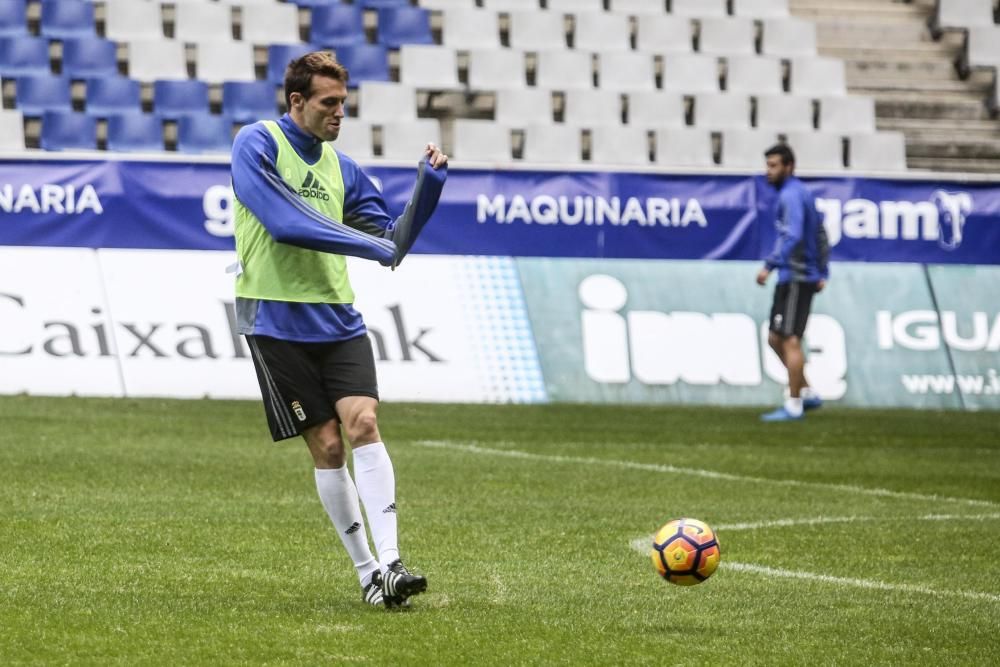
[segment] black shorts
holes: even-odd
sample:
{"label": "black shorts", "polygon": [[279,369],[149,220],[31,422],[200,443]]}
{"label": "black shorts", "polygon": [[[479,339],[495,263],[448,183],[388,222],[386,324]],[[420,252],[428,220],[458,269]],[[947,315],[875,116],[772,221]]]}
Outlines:
{"label": "black shorts", "polygon": [[788,282],[777,284],[770,316],[769,330],[785,337],[794,335],[800,338],[804,335],[813,297],[816,292],[816,283],[800,282]]}
{"label": "black shorts", "polygon": [[370,339],[365,335],[344,341],[317,343],[301,343],[248,334],[247,340],[255,367],[262,395],[267,419],[274,442],[294,437],[306,429],[337,418],[335,403],[340,399],[351,396],[367,396],[379,400],[374,358]]}

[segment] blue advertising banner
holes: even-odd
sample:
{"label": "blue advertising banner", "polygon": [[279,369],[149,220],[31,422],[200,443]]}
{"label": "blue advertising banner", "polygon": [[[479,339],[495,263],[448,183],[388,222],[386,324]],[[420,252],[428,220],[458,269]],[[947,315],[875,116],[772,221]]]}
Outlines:
{"label": "blue advertising banner", "polygon": [[[625,258],[758,260],[771,251],[774,235],[772,208],[776,192],[762,177],[470,169],[452,168],[438,210],[414,248],[416,253],[534,257]],[[232,246],[232,201],[228,164],[140,161],[0,160],[0,245],[68,247],[231,250]],[[804,179],[816,198],[830,237],[833,260],[951,264],[1000,264],[1000,184],[835,178]],[[382,188],[391,213],[398,216],[410,195],[417,170],[370,165],[365,171]]]}

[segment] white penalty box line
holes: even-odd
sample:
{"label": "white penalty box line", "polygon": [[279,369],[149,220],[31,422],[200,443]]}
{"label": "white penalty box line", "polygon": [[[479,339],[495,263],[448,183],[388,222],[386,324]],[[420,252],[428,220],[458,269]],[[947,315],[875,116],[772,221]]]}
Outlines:
{"label": "white penalty box line", "polygon": [[1000,507],[1000,503],[985,500],[953,497],[843,484],[757,477],[702,469],[615,459],[541,454],[521,450],[492,448],[441,440],[419,440],[412,443],[417,446],[463,452],[469,454],[562,464],[590,465],[696,477],[717,480],[778,486],[815,489],[845,493],[909,500],[933,502],[947,502],[976,507]]}

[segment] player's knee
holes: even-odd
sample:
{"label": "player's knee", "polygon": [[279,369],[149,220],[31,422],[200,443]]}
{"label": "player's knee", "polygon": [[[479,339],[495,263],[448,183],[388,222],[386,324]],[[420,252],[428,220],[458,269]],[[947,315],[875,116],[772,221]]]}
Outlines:
{"label": "player's knee", "polygon": [[380,439],[378,431],[377,418],[375,411],[366,409],[359,412],[351,418],[347,426],[348,437],[351,443],[365,444],[376,442]]}
{"label": "player's knee", "polygon": [[314,450],[314,454],[317,458],[317,462],[321,462],[330,468],[339,468],[343,466],[346,460],[344,446],[343,442],[339,439],[322,441]]}
{"label": "player's knee", "polygon": [[783,346],[783,342],[784,338],[780,335],[773,331],[769,331],[768,338],[768,343],[771,348],[776,351],[780,353]]}

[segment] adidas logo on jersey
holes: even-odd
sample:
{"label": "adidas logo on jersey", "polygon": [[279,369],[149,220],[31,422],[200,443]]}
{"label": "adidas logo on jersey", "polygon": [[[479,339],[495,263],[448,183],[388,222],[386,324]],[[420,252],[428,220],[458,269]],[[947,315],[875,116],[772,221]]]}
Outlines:
{"label": "adidas logo on jersey", "polygon": [[302,198],[310,198],[310,197],[326,201],[330,200],[330,196],[318,179],[316,179],[311,169],[299,188],[298,193]]}

